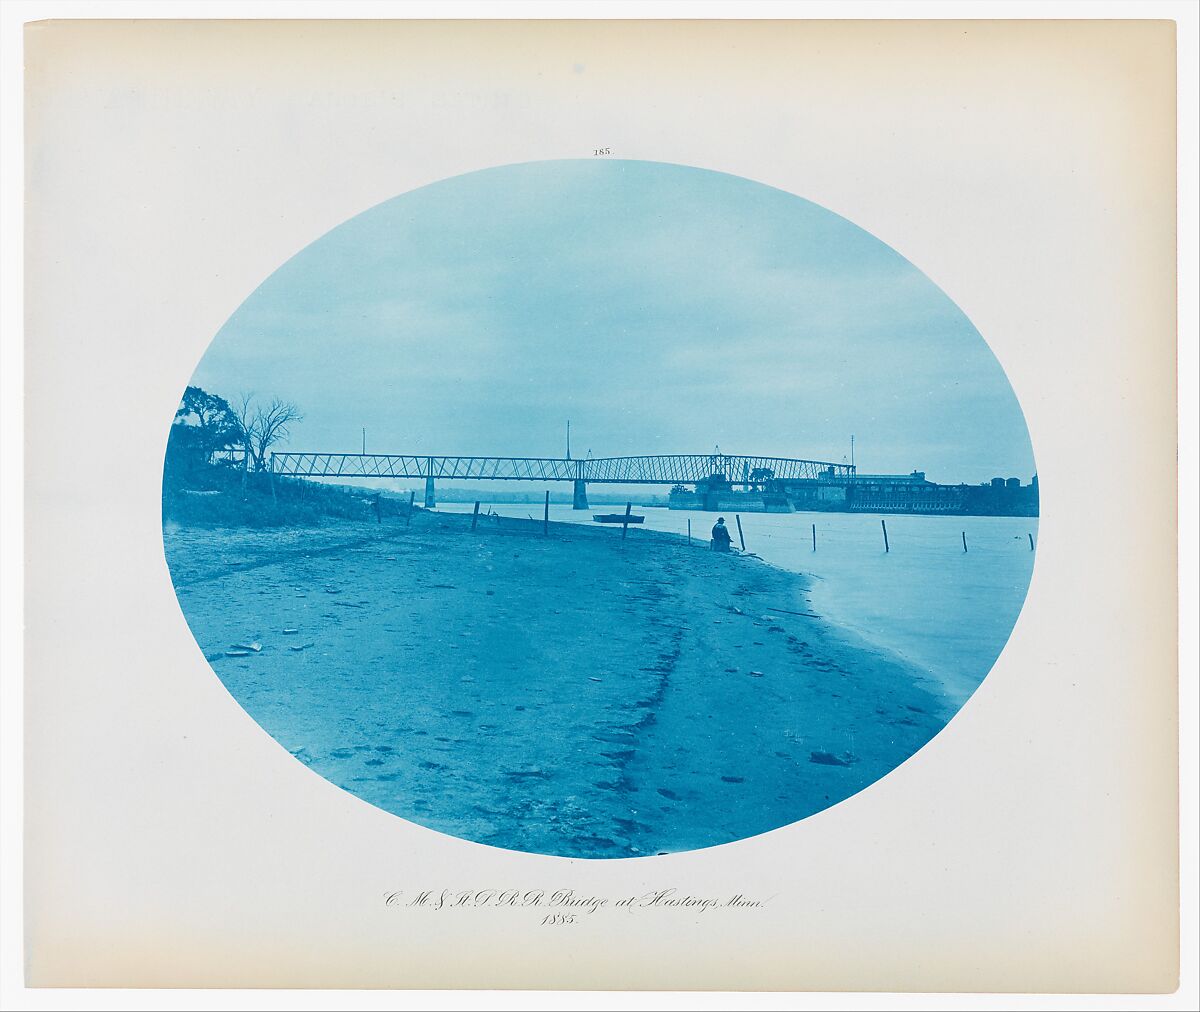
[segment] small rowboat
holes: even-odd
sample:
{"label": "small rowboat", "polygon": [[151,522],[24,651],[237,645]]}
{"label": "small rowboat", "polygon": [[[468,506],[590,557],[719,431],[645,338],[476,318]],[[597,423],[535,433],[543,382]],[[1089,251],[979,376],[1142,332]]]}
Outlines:
{"label": "small rowboat", "polygon": [[611,524],[640,524],[644,522],[645,517],[640,515],[628,515],[623,514],[597,514],[593,515],[593,522]]}

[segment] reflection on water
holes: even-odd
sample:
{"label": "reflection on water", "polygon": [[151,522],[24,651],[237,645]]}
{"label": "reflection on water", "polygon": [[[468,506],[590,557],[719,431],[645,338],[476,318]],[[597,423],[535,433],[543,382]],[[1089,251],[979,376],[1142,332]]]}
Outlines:
{"label": "reflection on water", "polygon": [[[741,518],[747,549],[773,565],[812,576],[812,607],[829,620],[850,629],[873,644],[897,652],[937,677],[953,702],[961,703],[977,688],[1003,649],[1022,607],[1033,570],[1035,552],[1030,550],[1029,534],[1037,539],[1037,518],[797,513],[793,514],[743,514]],[[638,506],[636,512],[646,517],[644,528],[685,535],[691,520],[693,536],[706,542],[716,514]],[[550,505],[551,520],[592,524],[592,512],[622,512],[612,505],[579,512],[566,505]],[[541,518],[542,505],[503,503],[482,506],[506,516]],[[471,511],[473,504],[440,504],[444,511]],[[886,521],[890,551],[885,553],[881,519]],[[726,516],[737,545],[734,517]],[[813,551],[813,525],[817,547]]]}

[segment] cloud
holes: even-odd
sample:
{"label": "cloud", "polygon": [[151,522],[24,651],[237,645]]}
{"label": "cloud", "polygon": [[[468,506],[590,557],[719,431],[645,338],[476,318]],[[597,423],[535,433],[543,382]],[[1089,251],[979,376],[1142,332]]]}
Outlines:
{"label": "cloud", "polygon": [[839,459],[851,431],[880,452],[872,470],[921,468],[970,481],[989,476],[962,473],[983,460],[1010,460],[1013,474],[1032,471],[1031,451],[1021,412],[991,351],[956,306],[903,257],[849,222],[793,195],[719,173],[653,163],[564,161],[487,170],[414,191],[359,216],[302,251],[265,282],[229,320],[196,373],[196,383],[223,393],[252,388],[298,400],[306,414],[292,445],[336,449],[366,424],[377,449],[398,452],[557,454],[565,417],[598,454],[705,451],[713,442],[749,452]]}

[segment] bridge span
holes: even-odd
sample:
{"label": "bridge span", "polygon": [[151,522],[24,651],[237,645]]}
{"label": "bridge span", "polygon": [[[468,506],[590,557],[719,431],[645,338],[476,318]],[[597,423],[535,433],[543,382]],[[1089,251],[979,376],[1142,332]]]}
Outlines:
{"label": "bridge span", "polygon": [[270,468],[275,475],[299,477],[346,477],[425,480],[425,506],[435,506],[435,479],[518,481],[571,481],[574,486],[574,508],[587,509],[586,484],[694,484],[722,474],[728,481],[750,485],[767,480],[816,480],[819,476],[846,477],[854,475],[854,465],[794,458],[716,454],[660,455],[578,459],[564,458],[490,457],[294,452],[271,453]]}

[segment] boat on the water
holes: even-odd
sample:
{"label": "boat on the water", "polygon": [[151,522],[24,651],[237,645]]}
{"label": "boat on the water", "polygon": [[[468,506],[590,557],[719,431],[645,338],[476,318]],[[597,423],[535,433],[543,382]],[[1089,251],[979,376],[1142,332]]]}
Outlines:
{"label": "boat on the water", "polygon": [[619,514],[594,514],[593,517],[594,522],[612,524],[640,524],[644,522],[645,517],[641,515],[626,514],[623,513]]}

